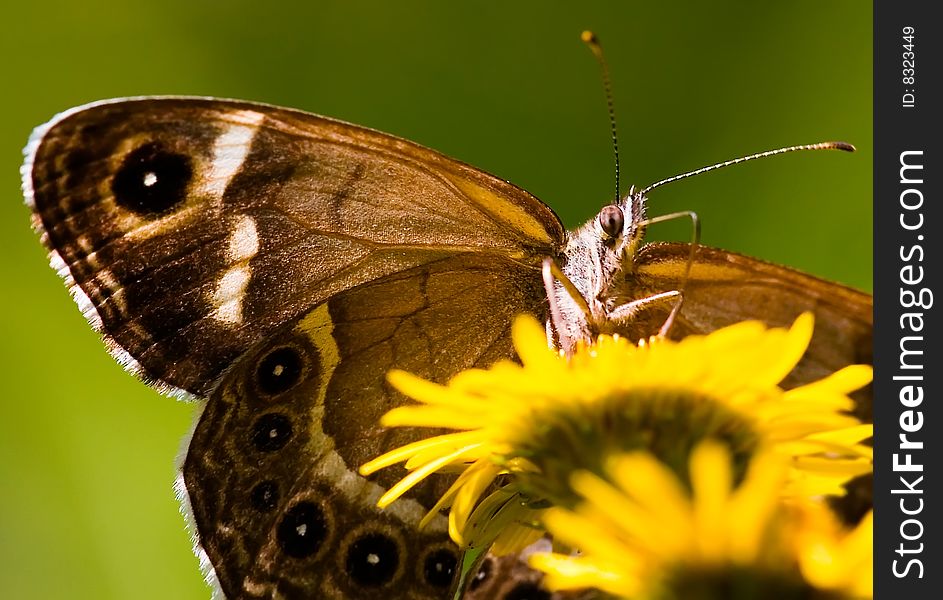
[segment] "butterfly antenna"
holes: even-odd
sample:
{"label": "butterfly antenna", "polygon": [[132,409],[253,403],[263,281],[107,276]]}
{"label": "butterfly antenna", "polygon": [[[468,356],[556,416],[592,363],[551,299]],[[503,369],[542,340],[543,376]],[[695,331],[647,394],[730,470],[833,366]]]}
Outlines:
{"label": "butterfly antenna", "polygon": [[611,135],[614,151],[615,173],[615,203],[618,204],[620,200],[620,169],[616,122],[612,89],[608,66],[603,54],[602,48],[596,35],[591,31],[586,30],[582,32],[581,39],[589,48],[600,65],[601,69],[604,89],[607,105],[608,114],[610,123]]}
{"label": "butterfly antenna", "polygon": [[813,150],[840,150],[854,153],[856,149],[852,144],[834,141],[810,144],[790,146],[762,152],[718,163],[658,181],[641,190],[640,195],[644,196],[651,190],[669,183],[722,168],[753,160],[796,151]]}

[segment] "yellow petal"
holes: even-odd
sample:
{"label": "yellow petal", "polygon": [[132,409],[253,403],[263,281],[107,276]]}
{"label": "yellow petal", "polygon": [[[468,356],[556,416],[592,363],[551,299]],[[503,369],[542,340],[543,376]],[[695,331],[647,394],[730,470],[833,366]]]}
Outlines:
{"label": "yellow petal", "polygon": [[693,451],[690,460],[690,473],[693,495],[693,507],[697,530],[695,542],[700,549],[701,556],[710,563],[720,561],[726,552],[726,526],[725,511],[732,484],[732,474],[730,464],[730,455],[725,446],[716,442],[706,441],[697,446]]}
{"label": "yellow petal", "polygon": [[515,349],[522,363],[529,369],[539,370],[543,369],[554,370],[559,368],[562,363],[559,356],[549,348],[545,327],[530,315],[520,315],[512,322],[512,337]]}
{"label": "yellow petal", "polygon": [[849,365],[822,379],[791,390],[787,392],[787,397],[795,396],[828,395],[844,395],[864,387],[872,381],[873,375],[873,368],[869,365]]}
{"label": "yellow petal", "polygon": [[579,589],[589,587],[593,587],[620,597],[634,597],[640,592],[642,582],[639,577],[628,577],[623,565],[615,569],[608,568],[596,561],[549,553],[536,553],[527,558],[530,566],[545,573],[544,584],[551,590]]}
{"label": "yellow petal", "polygon": [[780,508],[781,489],[785,481],[787,462],[773,452],[760,452],[752,460],[744,480],[733,493],[727,508],[729,530],[728,534],[730,559],[736,564],[743,565],[755,562],[763,552],[773,514]]}
{"label": "yellow petal", "polygon": [[456,493],[450,514],[450,531],[453,535],[453,539],[458,543],[467,542],[467,538],[464,534],[466,523],[481,495],[494,480],[501,468],[493,463],[480,460],[463,485]]}
{"label": "yellow petal", "polygon": [[400,406],[389,411],[380,419],[380,424],[385,427],[407,426],[412,427],[431,427],[464,430],[474,429],[482,426],[482,411],[455,405],[445,406],[417,405],[419,406]]}
{"label": "yellow petal", "polygon": [[469,441],[474,440],[477,436],[477,432],[462,432],[455,434],[448,434],[420,440],[392,450],[362,465],[359,470],[360,474],[366,476],[372,474],[378,470],[406,460],[420,452],[431,449],[462,447],[467,446]]}
{"label": "yellow petal", "polygon": [[449,454],[445,455],[422,466],[411,472],[383,494],[376,504],[381,508],[384,508],[422,480],[429,475],[450,462],[461,459],[465,454],[477,448],[477,444],[461,448]]}
{"label": "yellow petal", "polygon": [[526,548],[538,540],[545,535],[544,530],[529,524],[511,523],[501,530],[494,543],[491,550],[492,554],[499,557],[518,552]]}

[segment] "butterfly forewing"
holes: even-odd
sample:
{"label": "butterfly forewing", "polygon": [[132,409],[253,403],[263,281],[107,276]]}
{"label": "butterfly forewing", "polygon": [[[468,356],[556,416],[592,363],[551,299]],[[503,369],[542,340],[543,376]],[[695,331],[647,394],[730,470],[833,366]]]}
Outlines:
{"label": "butterfly forewing", "polygon": [[555,253],[565,233],[552,211],[527,193],[507,183],[404,140],[305,113],[261,105],[217,100],[166,98],[103,103],[65,113],[37,132],[28,152],[24,186],[35,211],[36,224],[64,274],[72,279],[85,314],[108,338],[115,351],[147,379],[204,396],[226,368],[252,344],[337,293],[369,281],[465,253],[488,254],[532,267],[536,279],[541,258]]}

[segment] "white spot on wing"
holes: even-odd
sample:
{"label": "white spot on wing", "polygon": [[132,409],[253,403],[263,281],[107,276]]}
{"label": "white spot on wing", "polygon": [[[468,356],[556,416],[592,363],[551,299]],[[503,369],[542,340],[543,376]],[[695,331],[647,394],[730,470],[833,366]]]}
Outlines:
{"label": "white spot on wing", "polygon": [[251,277],[251,269],[247,264],[228,269],[220,279],[214,292],[213,303],[217,308],[214,314],[214,318],[220,321],[233,324],[238,324],[242,322],[242,300]]}
{"label": "white spot on wing", "polygon": [[228,258],[232,262],[238,262],[245,261],[252,258],[259,251],[259,239],[255,221],[252,217],[246,216],[242,216],[236,225],[229,240]]}
{"label": "white spot on wing", "polygon": [[230,235],[227,256],[230,266],[220,278],[213,293],[212,304],[216,309],[213,316],[216,320],[236,325],[242,323],[242,301],[251,279],[252,272],[249,262],[259,251],[259,239],[255,221],[252,217],[244,215],[239,217]]}
{"label": "white spot on wing", "polygon": [[252,141],[260,123],[264,118],[263,114],[249,110],[244,110],[227,115],[228,119],[232,121],[227,128],[215,141],[212,160],[205,178],[203,179],[199,192],[217,199],[221,199],[232,177],[238,172],[249,152]]}

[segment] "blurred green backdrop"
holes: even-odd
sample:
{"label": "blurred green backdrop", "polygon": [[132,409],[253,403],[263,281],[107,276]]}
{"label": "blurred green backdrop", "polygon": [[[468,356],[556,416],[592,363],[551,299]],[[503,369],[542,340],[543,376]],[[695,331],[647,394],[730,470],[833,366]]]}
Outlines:
{"label": "blurred green backdrop", "polygon": [[[705,242],[792,266],[869,290],[871,283],[871,4],[854,0],[775,3],[717,2],[583,2],[564,7],[544,2],[291,2],[232,0],[228,2],[98,0],[94,2],[6,2],[0,13],[4,94],[0,97],[2,210],[2,347],[3,388],[0,398],[0,591],[8,598],[208,598],[171,487],[179,441],[190,425],[192,406],[161,397],[127,375],[106,355],[47,263],[20,197],[17,171],[30,129],[70,106],[105,97],[147,94],[196,94],[244,98],[301,108],[381,129],[422,143],[518,183],[550,204],[570,227],[593,215],[612,193],[612,156],[598,67],[577,37],[583,27],[597,30],[611,63],[621,137],[624,183],[643,184],[712,162],[782,145],[841,138],[858,145],[859,154],[804,153],[757,162],[658,189],[651,201],[651,214],[694,208],[702,216]],[[655,235],[687,239],[687,226],[657,228]]]}

